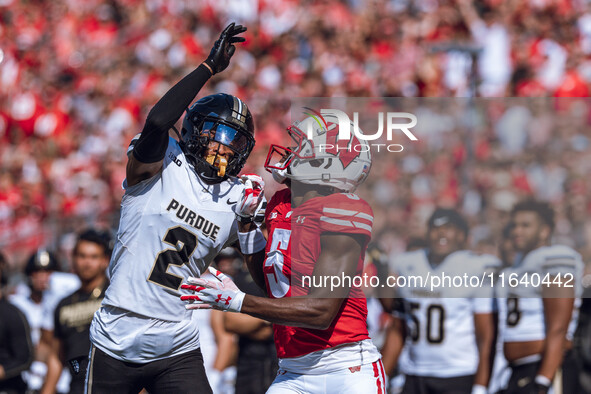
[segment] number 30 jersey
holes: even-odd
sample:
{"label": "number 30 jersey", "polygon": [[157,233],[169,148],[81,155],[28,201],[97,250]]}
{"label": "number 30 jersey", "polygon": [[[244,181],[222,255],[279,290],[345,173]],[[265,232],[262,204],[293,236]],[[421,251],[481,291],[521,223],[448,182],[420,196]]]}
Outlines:
{"label": "number 30 jersey", "polygon": [[[366,239],[358,266],[358,274],[361,274],[365,249],[371,236],[371,227],[373,219],[371,209],[366,202],[354,195],[340,193],[312,199],[292,210],[290,189],[285,189],[276,193],[268,204],[266,212],[266,223],[269,234],[266,250],[267,256],[263,268],[269,297],[277,298],[307,295],[310,289],[302,285],[302,277],[307,275],[312,276],[314,265],[320,254],[320,235],[324,233],[343,233],[364,235]],[[349,298],[344,300],[341,308],[328,330],[311,329],[274,324],[274,335],[280,368],[288,371],[317,374],[330,372],[334,369],[350,367],[376,361],[380,356],[369,338],[366,321],[367,313],[366,299],[361,289],[352,286]]]}
{"label": "number 30 jersey", "polygon": [[[120,355],[132,347],[140,348],[137,344],[118,347],[130,330],[137,329],[137,337],[141,336],[141,318],[147,318],[174,323],[182,322],[170,335],[177,336],[196,325],[190,323],[191,315],[179,300],[181,283],[189,276],[199,277],[223,247],[237,240],[237,225],[232,205],[238,201],[243,187],[237,179],[230,179],[218,184],[210,185],[204,184],[189,164],[177,141],[170,137],[161,172],[153,177],[129,188],[124,180],[125,193],[122,199],[120,222],[116,241],[108,271],[110,284],[100,309],[95,316],[91,333],[92,342],[110,354],[129,361],[144,361],[152,352],[154,357],[165,356],[168,350],[162,352],[149,350],[145,353],[132,355]],[[126,322],[119,327],[120,334],[115,334],[115,321]],[[132,323],[130,314],[138,318]],[[198,344],[198,339],[192,339],[192,344]],[[124,314],[128,319],[117,319]],[[115,312],[110,307],[118,308]]]}

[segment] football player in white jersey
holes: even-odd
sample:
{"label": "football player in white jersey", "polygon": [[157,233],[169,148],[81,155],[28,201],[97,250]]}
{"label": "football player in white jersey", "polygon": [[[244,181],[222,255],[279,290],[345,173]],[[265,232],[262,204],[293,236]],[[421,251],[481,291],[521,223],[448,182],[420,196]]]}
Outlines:
{"label": "football player in white jersey", "polygon": [[[393,342],[401,346],[406,346],[407,356],[401,370],[406,376],[403,392],[408,394],[453,393],[486,393],[491,373],[495,338],[495,305],[492,288],[464,286],[451,289],[440,287],[431,288],[429,283],[418,283],[396,288],[403,302],[397,303],[403,307],[394,313],[395,321],[394,327],[398,328],[400,339]],[[468,233],[468,224],[456,210],[437,208],[429,219],[427,236],[428,248],[404,253],[392,260],[390,270],[396,276],[410,280],[412,276],[426,278],[432,275],[464,276],[464,274],[481,277],[487,271],[493,272],[500,264],[496,257],[488,255],[478,255],[464,249]],[[384,354],[384,363],[391,368],[395,365],[401,349],[390,349],[389,354]]]}
{"label": "football player in white jersey", "polygon": [[[29,370],[24,373],[23,377],[31,391],[40,391],[47,372],[48,356],[50,351],[53,328],[46,327],[47,317],[52,314],[60,300],[79,286],[79,279],[73,274],[60,272],[60,264],[56,257],[45,248],[41,248],[31,255],[25,266],[25,273],[28,279],[28,293],[18,292],[10,297],[10,302],[16,306],[25,314],[31,330],[31,337],[35,350],[35,358]],[[57,388],[57,392],[67,392],[71,378],[69,371],[64,371],[61,375]]]}
{"label": "football player in white jersey", "polygon": [[500,319],[504,340],[504,354],[511,367],[512,372],[505,393],[547,393],[556,374],[562,363],[562,393],[574,393],[578,390],[571,385],[578,381],[571,352],[573,334],[577,324],[578,308],[582,288],[579,283],[583,268],[581,256],[571,248],[563,245],[549,245],[554,225],[554,213],[552,207],[546,203],[531,200],[516,204],[512,210],[511,217],[512,228],[511,237],[517,254],[513,266],[503,271],[504,287],[497,283],[500,296],[504,298],[500,303],[502,313]]}
{"label": "football player in white jersey", "polygon": [[[183,278],[201,275],[213,259],[225,246],[239,240],[242,247],[253,234],[239,234],[237,217],[249,221],[262,197],[262,180],[255,176],[236,178],[254,146],[254,129],[252,116],[246,104],[236,97],[225,94],[218,94],[201,98],[189,108],[184,119],[180,141],[169,137],[169,130],[181,116],[210,77],[226,68],[235,50],[234,43],[246,40],[238,35],[247,29],[233,23],[224,30],[205,61],[171,88],[155,105],[148,115],[142,132],[132,140],[129,150],[119,228],[108,272],[111,283],[100,308],[95,314],[90,331],[91,346],[85,389],[89,393],[138,393],[143,387],[151,393],[212,393],[203,366],[197,325],[178,298]],[[255,188],[252,182],[254,178],[260,181]]]}

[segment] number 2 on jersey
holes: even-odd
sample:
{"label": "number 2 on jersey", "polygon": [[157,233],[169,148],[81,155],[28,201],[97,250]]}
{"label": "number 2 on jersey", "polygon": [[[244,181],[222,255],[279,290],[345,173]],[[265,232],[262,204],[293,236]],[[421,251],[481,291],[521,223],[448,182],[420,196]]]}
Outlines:
{"label": "number 2 on jersey", "polygon": [[272,243],[264,264],[265,267],[273,267],[273,273],[266,273],[266,277],[270,291],[274,298],[282,298],[288,293],[290,286],[290,281],[283,272],[284,262],[284,256],[283,252],[288,250],[289,243],[291,234],[291,230],[277,228],[273,230],[272,239]]}
{"label": "number 2 on jersey", "polygon": [[197,236],[179,225],[168,229],[163,239],[166,244],[170,245],[175,249],[167,249],[160,252],[157,256],[148,279],[148,281],[173,290],[178,290],[182,282],[183,278],[179,276],[167,272],[170,265],[179,267],[185,264],[188,264],[190,256],[193,254],[197,246]]}

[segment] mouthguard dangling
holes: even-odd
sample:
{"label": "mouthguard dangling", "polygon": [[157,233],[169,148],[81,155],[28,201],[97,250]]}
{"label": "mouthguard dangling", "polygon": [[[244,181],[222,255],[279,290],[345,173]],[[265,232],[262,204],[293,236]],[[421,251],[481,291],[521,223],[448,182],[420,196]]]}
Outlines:
{"label": "mouthguard dangling", "polygon": [[226,158],[221,156],[215,155],[207,155],[206,160],[209,164],[214,166],[218,168],[218,174],[216,174],[220,177],[224,177],[225,175],[228,162]]}

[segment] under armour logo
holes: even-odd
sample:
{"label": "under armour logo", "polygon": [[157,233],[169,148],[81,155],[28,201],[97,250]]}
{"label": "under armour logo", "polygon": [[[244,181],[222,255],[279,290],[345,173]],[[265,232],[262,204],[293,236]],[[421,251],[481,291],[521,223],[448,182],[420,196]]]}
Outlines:
{"label": "under armour logo", "polygon": [[221,302],[219,301],[224,301],[225,303],[225,305],[229,305],[229,304],[232,299],[232,297],[223,298],[222,295],[223,294],[218,294],[217,299],[214,301],[217,303]]}
{"label": "under armour logo", "polygon": [[274,219],[277,218],[278,214],[277,212],[272,212],[270,216],[270,219]]}
{"label": "under armour logo", "polygon": [[303,224],[306,217],[304,216],[298,216],[296,220],[296,223],[301,224]]}

